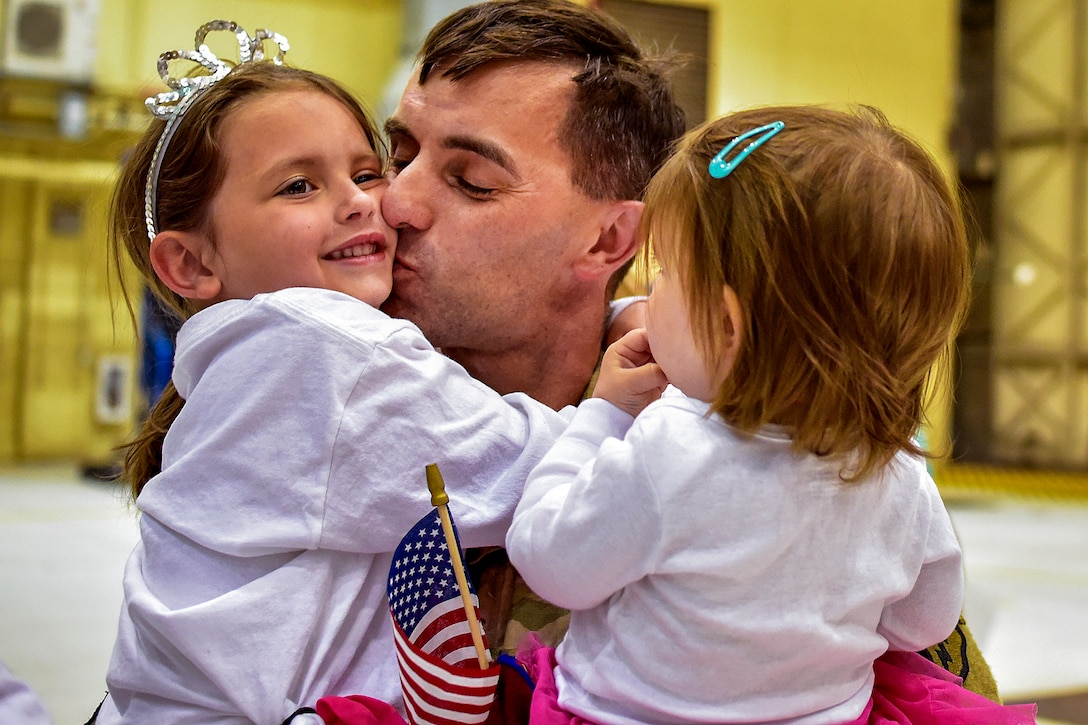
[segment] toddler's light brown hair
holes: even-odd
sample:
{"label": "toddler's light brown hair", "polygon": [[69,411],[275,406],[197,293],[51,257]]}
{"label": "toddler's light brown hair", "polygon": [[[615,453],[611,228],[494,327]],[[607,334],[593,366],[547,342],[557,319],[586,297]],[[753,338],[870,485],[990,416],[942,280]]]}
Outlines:
{"label": "toddler's light brown hair", "polygon": [[[859,480],[887,463],[901,449],[924,455],[914,439],[922,420],[926,382],[962,324],[968,304],[970,256],[961,204],[932,156],[873,108],[864,107],[848,112],[813,106],[755,108],[709,122],[689,132],[648,187],[643,225],[644,253],[677,270],[689,305],[693,336],[707,360],[720,369],[725,331],[722,313],[723,286],[732,287],[742,307],[740,346],[733,367],[719,384],[710,408],[738,429],[753,431],[767,424],[787,425],[797,446],[820,455],[842,455],[844,480]],[[754,150],[727,178],[715,179],[707,171],[711,159],[738,135],[780,120],[786,128]]]}

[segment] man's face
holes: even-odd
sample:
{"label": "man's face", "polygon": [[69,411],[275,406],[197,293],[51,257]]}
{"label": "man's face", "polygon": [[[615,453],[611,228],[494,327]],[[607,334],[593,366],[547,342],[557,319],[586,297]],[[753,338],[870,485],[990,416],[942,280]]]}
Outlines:
{"label": "man's face", "polygon": [[424,85],[411,81],[388,125],[393,171],[382,205],[383,216],[400,234],[394,269],[394,289],[383,310],[417,323],[432,343],[452,353],[458,349],[501,353],[523,346],[570,306],[575,279],[570,266],[581,250],[591,247],[600,232],[601,214],[608,204],[591,200],[572,185],[568,154],[560,147],[559,128],[574,88],[571,68],[532,62],[487,66],[455,84],[433,72]]}

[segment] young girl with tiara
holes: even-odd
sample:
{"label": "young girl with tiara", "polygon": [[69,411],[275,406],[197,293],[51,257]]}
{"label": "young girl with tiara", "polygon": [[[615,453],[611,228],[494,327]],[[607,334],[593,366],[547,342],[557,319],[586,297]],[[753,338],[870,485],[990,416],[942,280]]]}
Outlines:
{"label": "young girl with tiara", "polygon": [[[157,120],[138,143],[122,173],[114,198],[112,245],[116,263],[127,255],[156,294],[184,319],[177,341],[173,381],[127,452],[124,475],[137,497],[141,537],[124,571],[124,607],[97,723],[279,723],[324,696],[363,694],[401,707],[401,692],[385,590],[390,562],[399,540],[431,507],[424,467],[436,461],[450,485],[464,546],[501,545],[525,476],[565,426],[566,417],[520,394],[500,397],[432,348],[413,324],[390,318],[376,308],[389,295],[396,236],[379,213],[384,187],[382,147],[370,119],[352,96],[328,78],[280,64],[287,40],[264,30],[251,37],[234,23],[214,20],[197,31],[196,50],[165,53],[159,71],[175,91],[148,100]],[[231,70],[204,43],[210,31],[228,31],[238,38],[241,61]],[[171,60],[195,60],[208,74],[177,79],[168,75]],[[263,60],[263,45],[279,45],[275,61]]]}
{"label": "young girl with tiara", "polygon": [[555,651],[540,647],[525,655],[537,679],[530,722],[550,723],[1034,723],[1034,706],[1002,707],[961,687],[957,678],[915,653],[950,636],[962,611],[964,587],[960,547],[917,442],[927,381],[961,325],[968,300],[969,250],[959,204],[933,159],[871,108],[848,114],[814,106],[745,110],[690,131],[649,186],[641,232],[660,269],[649,299],[647,333],[651,353],[673,387],[630,423],[597,399],[582,403],[571,425],[529,478],[506,541],[510,558],[534,592],[572,611],[568,634]]}

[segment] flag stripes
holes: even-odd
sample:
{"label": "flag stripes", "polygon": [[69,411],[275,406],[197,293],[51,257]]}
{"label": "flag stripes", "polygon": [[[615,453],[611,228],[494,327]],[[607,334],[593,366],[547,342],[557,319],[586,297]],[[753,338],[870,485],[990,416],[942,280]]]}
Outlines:
{"label": "flag stripes", "polygon": [[498,680],[499,667],[495,664],[487,670],[480,670],[477,665],[474,649],[467,654],[468,667],[455,667],[413,647],[401,628],[394,622],[394,638],[406,708],[414,725],[439,725],[479,723],[486,721],[493,699]]}

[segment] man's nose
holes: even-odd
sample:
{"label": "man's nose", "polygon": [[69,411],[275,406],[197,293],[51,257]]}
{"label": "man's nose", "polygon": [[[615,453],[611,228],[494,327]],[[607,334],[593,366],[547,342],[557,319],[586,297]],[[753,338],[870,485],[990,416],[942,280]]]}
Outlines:
{"label": "man's nose", "polygon": [[427,192],[425,182],[425,169],[410,163],[391,178],[381,203],[382,213],[387,224],[395,228],[428,229],[433,221],[432,206],[433,195]]}

